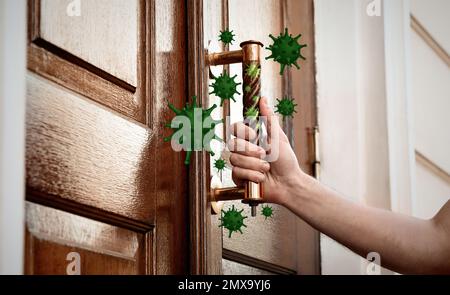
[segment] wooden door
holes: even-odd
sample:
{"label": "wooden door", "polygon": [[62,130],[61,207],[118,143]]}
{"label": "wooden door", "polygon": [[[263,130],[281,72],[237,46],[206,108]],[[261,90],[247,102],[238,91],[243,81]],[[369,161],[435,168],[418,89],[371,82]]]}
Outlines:
{"label": "wooden door", "polygon": [[166,131],[164,125],[172,116],[165,99],[180,107],[185,104],[186,92],[186,9],[184,1],[172,0],[60,0],[30,0],[28,16],[29,43],[28,50],[26,146],[26,239],[25,268],[27,274],[161,274],[186,273],[188,269],[188,253],[187,175],[182,154],[173,152],[170,146],[162,141]]}
{"label": "wooden door", "polygon": [[[276,100],[287,96],[293,98],[298,105],[298,110],[293,119],[282,122],[284,130],[290,139],[302,169],[312,175],[313,156],[312,133],[316,124],[315,89],[315,72],[313,6],[313,0],[203,0],[204,28],[204,41],[205,45],[216,41],[221,30],[228,29],[234,32],[236,41],[230,46],[224,46],[222,50],[240,50],[239,43],[248,40],[260,40],[267,48],[272,42],[268,34],[277,36],[287,28],[294,35],[302,34],[301,43],[309,45],[301,52],[308,60],[300,62],[301,70],[291,69],[286,70],[284,75],[280,76],[280,65],[272,61],[262,60],[262,95],[268,97],[272,105],[276,104]],[[229,274],[320,274],[319,237],[317,232],[286,209],[280,206],[272,205],[275,217],[265,220],[263,216],[250,217],[250,208],[239,201],[225,202],[224,207],[225,211],[233,205],[244,210],[244,214],[249,217],[245,220],[247,226],[242,235],[238,233],[229,238],[227,230],[218,229],[220,215],[210,216],[210,255],[209,266],[210,272]],[[242,101],[240,96],[236,96],[236,101],[217,110],[217,115],[231,115],[231,122],[242,120]],[[223,67],[241,82],[242,65],[234,64]],[[224,187],[234,186],[229,169],[220,175]],[[218,98],[211,95],[209,98],[210,104],[219,103]],[[217,170],[210,167],[211,177],[217,174]],[[263,50],[263,57],[269,56],[270,52]],[[211,158],[211,163],[218,157]]]}

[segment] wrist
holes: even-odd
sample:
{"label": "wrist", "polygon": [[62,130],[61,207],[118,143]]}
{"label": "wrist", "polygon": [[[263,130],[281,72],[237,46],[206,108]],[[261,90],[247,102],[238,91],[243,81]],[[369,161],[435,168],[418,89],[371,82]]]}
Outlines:
{"label": "wrist", "polygon": [[284,197],[282,201],[282,205],[289,208],[294,204],[296,200],[300,199],[304,199],[308,198],[316,180],[307,174],[300,170],[295,173],[288,179],[286,183]]}

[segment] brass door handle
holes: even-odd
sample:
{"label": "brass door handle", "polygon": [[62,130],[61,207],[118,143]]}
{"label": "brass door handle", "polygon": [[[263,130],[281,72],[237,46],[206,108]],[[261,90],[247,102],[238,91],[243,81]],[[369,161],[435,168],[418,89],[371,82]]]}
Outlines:
{"label": "brass door handle", "polygon": [[[263,44],[257,41],[246,41],[240,44],[241,50],[207,54],[206,57],[206,65],[211,66],[238,63],[242,63],[243,91],[243,111],[244,117],[250,126],[258,130],[259,100],[261,96],[261,79],[260,75],[261,71],[261,48]],[[211,201],[214,202],[236,200],[240,199],[251,207],[251,215],[256,217],[256,206],[261,203],[265,202],[263,195],[263,185],[249,181],[242,187],[216,188],[211,190]]]}

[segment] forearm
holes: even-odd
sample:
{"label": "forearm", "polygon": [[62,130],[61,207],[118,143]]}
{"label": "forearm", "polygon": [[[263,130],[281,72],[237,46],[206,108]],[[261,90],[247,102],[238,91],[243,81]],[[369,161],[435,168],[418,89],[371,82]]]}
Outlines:
{"label": "forearm", "polygon": [[443,234],[436,226],[433,221],[419,219],[383,210],[368,207],[353,203],[340,196],[335,192],[306,175],[299,175],[290,186],[290,190],[283,204],[300,217],[317,229],[364,257],[370,252],[378,252],[381,257],[382,266],[404,273],[426,273],[449,272],[449,256],[443,248],[440,240]]}

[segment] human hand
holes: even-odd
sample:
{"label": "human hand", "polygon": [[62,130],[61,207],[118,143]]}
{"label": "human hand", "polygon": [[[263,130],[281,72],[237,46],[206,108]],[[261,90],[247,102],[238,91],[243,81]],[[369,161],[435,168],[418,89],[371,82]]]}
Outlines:
{"label": "human hand", "polygon": [[[232,173],[233,180],[236,185],[242,185],[244,181],[251,181],[264,184],[264,198],[269,202],[283,205],[287,199],[288,189],[295,184],[299,176],[304,175],[298,164],[295,154],[291,147],[288,139],[279,125],[278,119],[274,114],[273,110],[269,106],[266,99],[262,98],[260,101],[260,110],[261,116],[267,118],[267,126],[270,146],[270,150],[268,151],[250,142],[255,139],[257,135],[255,131],[241,122],[233,124],[231,133],[237,137],[228,141],[228,147],[231,152],[230,161],[233,166]],[[278,149],[275,154],[279,156],[270,162],[266,161],[268,155],[274,153],[274,149]]]}

